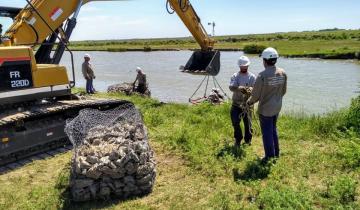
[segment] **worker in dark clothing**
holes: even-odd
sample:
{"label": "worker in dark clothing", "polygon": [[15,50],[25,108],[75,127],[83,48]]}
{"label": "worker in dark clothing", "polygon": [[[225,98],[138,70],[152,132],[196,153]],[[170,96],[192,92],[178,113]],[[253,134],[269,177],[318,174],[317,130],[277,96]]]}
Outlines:
{"label": "worker in dark clothing", "polygon": [[82,72],[84,77],[86,81],[86,92],[89,94],[94,94],[95,92],[95,90],[93,86],[93,80],[95,79],[95,75],[91,64],[90,62],[90,58],[91,59],[89,54],[85,54],[84,57],[84,61],[82,65]]}
{"label": "worker in dark clothing", "polygon": [[[235,146],[239,147],[242,140],[244,138],[246,144],[251,144],[252,136],[252,122],[250,109],[246,109],[246,103],[250,95],[256,79],[255,75],[248,71],[249,66],[250,62],[249,58],[245,56],[241,56],[238,61],[238,65],[240,70],[232,76],[230,83],[229,88],[233,93],[232,101],[231,116],[232,123],[234,130]],[[240,125],[241,120],[243,120],[245,129],[245,136],[243,136],[242,131]]]}
{"label": "worker in dark clothing", "polygon": [[[133,86],[136,92],[140,93],[141,94],[145,94],[145,93],[147,89],[147,80],[145,72],[144,74],[141,68],[139,67],[137,67],[136,72],[137,72],[137,76],[135,82],[134,80]],[[137,87],[135,86],[136,84],[137,81],[138,83]]]}
{"label": "worker in dark clothing", "polygon": [[273,48],[268,48],[263,51],[261,57],[263,58],[263,62],[265,70],[260,73],[259,74],[256,80],[254,88],[251,96],[247,103],[248,105],[252,105],[257,102],[259,102],[258,109],[259,116],[262,133],[263,143],[265,152],[265,156],[262,160],[266,162],[272,158],[278,158],[280,155],[279,142],[277,128],[277,122],[280,111],[282,107],[282,101],[283,97],[286,93],[287,87],[287,76],[284,70],[275,66],[279,57],[278,52]]}

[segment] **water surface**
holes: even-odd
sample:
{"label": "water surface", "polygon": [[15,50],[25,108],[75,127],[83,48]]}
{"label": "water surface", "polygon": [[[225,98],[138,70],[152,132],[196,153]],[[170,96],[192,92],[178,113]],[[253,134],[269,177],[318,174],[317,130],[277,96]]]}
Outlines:
{"label": "water surface", "polygon": [[[284,100],[284,112],[298,112],[310,114],[320,114],[349,106],[351,98],[356,97],[360,79],[360,66],[358,61],[307,59],[293,59],[281,58],[278,63],[279,67],[284,68],[288,75],[288,92]],[[178,51],[176,52],[91,52],[93,66],[97,77],[94,83],[95,88],[100,91],[105,91],[109,85],[125,82],[132,82],[136,75],[135,69],[138,65],[143,68],[148,77],[153,97],[165,102],[174,102],[187,103],[189,98],[202,80],[204,76],[195,76],[179,72],[178,67],[185,64],[193,52],[187,51]],[[228,85],[231,76],[238,70],[237,64],[237,58],[243,53],[239,52],[222,52],[221,62],[222,66],[220,74],[216,78],[227,93],[231,96]],[[86,84],[81,74],[81,68],[84,52],[74,52],[77,86],[82,87]],[[252,63],[250,71],[256,74],[263,70],[262,62],[259,57],[252,56],[250,58]],[[67,53],[63,59],[62,63],[70,69],[70,57]],[[197,94],[200,96],[204,94],[204,88]],[[212,80],[209,87],[214,87]]]}

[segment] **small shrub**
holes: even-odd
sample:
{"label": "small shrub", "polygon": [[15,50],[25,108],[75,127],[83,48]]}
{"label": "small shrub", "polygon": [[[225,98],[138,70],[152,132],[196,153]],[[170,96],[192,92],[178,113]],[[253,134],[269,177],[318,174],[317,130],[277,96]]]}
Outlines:
{"label": "small shrub", "polygon": [[351,106],[346,118],[346,123],[348,128],[353,128],[360,136],[360,96],[355,99],[353,99]]}
{"label": "small shrub", "polygon": [[292,189],[288,187],[284,187],[280,189],[276,189],[272,187],[267,187],[261,192],[260,193],[258,200],[259,208],[262,209],[311,209],[311,204],[310,199],[306,192],[297,192]]}
{"label": "small shrub", "polygon": [[219,192],[215,194],[211,202],[214,209],[224,210],[233,209],[236,207],[232,205],[233,200],[229,194],[230,193],[224,192]]}
{"label": "small shrub", "polygon": [[359,167],[360,167],[360,140],[358,139],[354,139],[356,140],[349,140],[340,142],[339,148],[340,148],[338,152],[338,156],[343,162],[344,169],[345,168],[355,169]]}
{"label": "small shrub", "polygon": [[344,125],[346,115],[344,112],[340,111],[338,112],[331,113],[325,116],[315,116],[311,119],[310,120],[310,127],[313,131],[316,134],[320,136],[326,136],[336,134],[340,132],[341,131],[346,131],[345,124]]}
{"label": "small shrub", "polygon": [[356,181],[351,178],[347,176],[342,176],[327,183],[327,189],[324,195],[325,198],[329,198],[334,200],[344,205],[346,205],[350,204],[355,201],[356,195],[356,188],[357,184]]}
{"label": "small shrub", "polygon": [[258,54],[262,53],[263,50],[267,48],[266,46],[254,44],[250,44],[252,45],[246,45],[244,48],[244,52],[248,54]]}
{"label": "small shrub", "polygon": [[149,46],[144,46],[144,51],[147,52],[151,52],[152,50],[153,49]]}

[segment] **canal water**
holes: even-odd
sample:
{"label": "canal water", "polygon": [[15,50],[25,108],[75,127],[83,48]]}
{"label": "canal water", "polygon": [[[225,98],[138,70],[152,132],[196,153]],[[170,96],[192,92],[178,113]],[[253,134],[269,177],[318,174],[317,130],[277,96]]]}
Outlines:
{"label": "canal water", "polygon": [[[284,112],[300,113],[301,114],[320,114],[340,109],[349,106],[351,99],[358,94],[360,78],[360,66],[358,61],[344,60],[297,59],[293,59],[281,58],[278,63],[279,67],[284,68],[288,75],[288,92],[284,100]],[[132,82],[136,76],[135,70],[137,66],[141,67],[147,75],[153,97],[165,102],[170,102],[187,103],[189,98],[203,79],[203,76],[195,76],[179,72],[179,66],[184,65],[193,53],[189,51],[173,51],[167,52],[161,51],[159,52],[91,52],[92,61],[96,76],[94,83],[95,88],[99,91],[105,91],[109,85],[125,82]],[[228,84],[231,77],[238,70],[237,63],[237,58],[243,53],[239,52],[222,52],[221,57],[221,72],[216,78],[230,97],[231,93],[228,89]],[[85,52],[74,52],[77,87],[84,87],[85,83],[81,73],[81,66]],[[263,70],[262,62],[260,58],[256,56],[249,56],[252,63],[250,71],[256,74]],[[62,60],[62,64],[67,66],[69,70],[71,66],[70,57],[67,53]],[[204,88],[199,91],[198,97],[204,94]],[[214,87],[211,79],[209,87]]]}

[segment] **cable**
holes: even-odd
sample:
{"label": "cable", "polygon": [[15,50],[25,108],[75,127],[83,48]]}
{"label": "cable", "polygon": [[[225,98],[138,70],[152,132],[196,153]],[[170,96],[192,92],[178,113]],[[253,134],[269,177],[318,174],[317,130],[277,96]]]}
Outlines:
{"label": "cable", "polygon": [[207,93],[208,86],[210,77],[209,75],[207,78],[207,81],[205,89],[204,98],[206,97]]}
{"label": "cable", "polygon": [[189,99],[189,101],[190,103],[192,99],[196,94],[201,87],[204,82],[208,76],[209,75],[206,75],[196,90],[193,94]]}
{"label": "cable", "polygon": [[225,91],[224,91],[219,83],[215,77],[213,77],[214,80],[219,87],[220,89],[224,94],[227,98],[229,101],[230,99],[228,95],[227,95]]}
{"label": "cable", "polygon": [[175,11],[170,4],[169,0],[167,0],[166,5],[166,9],[169,14],[174,14]]}

